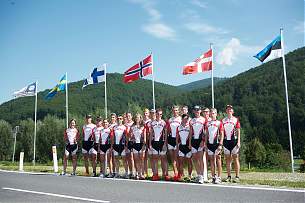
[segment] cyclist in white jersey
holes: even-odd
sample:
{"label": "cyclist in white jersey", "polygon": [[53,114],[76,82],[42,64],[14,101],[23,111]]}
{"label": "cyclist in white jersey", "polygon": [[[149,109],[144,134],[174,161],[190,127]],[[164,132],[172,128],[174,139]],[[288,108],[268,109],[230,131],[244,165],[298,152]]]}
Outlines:
{"label": "cyclist in white jersey", "polygon": [[173,167],[174,175],[174,180],[177,180],[178,178],[178,171],[177,167],[178,163],[177,153],[176,140],[177,128],[181,123],[181,116],[179,116],[179,106],[173,106],[172,109],[173,115],[174,116],[167,120],[167,130],[168,134],[167,138],[168,144],[168,150]]}
{"label": "cyclist in white jersey", "polygon": [[[109,126],[108,120],[104,118],[103,123],[103,128],[101,131],[99,142],[100,150],[100,177],[103,178],[105,177],[106,171],[105,160],[107,155],[107,159],[108,165],[110,164],[111,150],[112,150],[111,141],[111,129]],[[110,174],[112,173],[110,170]]]}
{"label": "cyclist in white jersey", "polygon": [[[111,178],[115,177],[114,176],[114,172],[113,174],[114,168],[114,164],[115,166],[113,155],[114,157],[113,152],[113,150],[110,150],[109,155],[110,155],[110,159],[108,159],[108,164],[110,171],[111,172],[107,175],[105,176]],[[111,113],[111,118],[109,126],[110,130],[111,129],[116,125],[117,125],[117,117],[116,113]]]}
{"label": "cyclist in white jersey", "polygon": [[[206,173],[205,181],[207,182],[208,181],[207,176],[207,172],[209,160],[207,152],[204,148],[203,150],[203,160],[205,160],[205,163],[203,165],[203,170],[206,170],[205,174]],[[205,119],[205,125],[204,129],[205,129],[207,125],[208,122],[211,121],[210,114],[210,109],[206,107],[203,110],[203,116]],[[205,138],[205,133],[204,135],[204,140]],[[206,131],[204,130],[204,134]],[[205,143],[205,140],[204,141]]]}
{"label": "cyclist in white jersey", "polygon": [[88,176],[89,174],[89,161],[88,163],[89,155],[91,155],[92,154],[94,142],[93,139],[93,130],[96,126],[96,125],[92,123],[92,117],[91,115],[87,115],[86,118],[86,123],[83,127],[82,132],[83,130],[83,136],[82,151],[84,159],[85,171],[85,175]]}
{"label": "cyclist in white jersey", "polygon": [[[188,177],[190,181],[192,179],[192,175],[193,167],[192,159],[189,159],[188,162],[190,162],[186,165],[188,165],[188,173],[189,177]],[[189,115],[188,109],[188,105],[187,107],[186,105],[182,107],[181,111],[181,115],[184,114],[185,114]],[[189,117],[188,120],[188,125],[191,119],[190,115]],[[179,179],[179,174],[178,177]]]}
{"label": "cyclist in white jersey", "polygon": [[128,175],[128,167],[126,159],[127,143],[127,128],[124,124],[123,126],[123,116],[119,115],[121,116],[118,116],[118,123],[117,125],[113,127],[112,131],[113,143],[113,153],[115,162],[114,171],[115,177],[118,178],[119,176],[119,172],[120,162],[119,160],[121,156],[123,163],[125,171],[125,175],[122,177],[126,178]]}
{"label": "cyclist in white jersey", "polygon": [[190,144],[189,133],[190,135],[190,126],[188,122],[189,116],[186,114],[184,114],[180,117],[182,117],[182,121],[181,123],[177,128],[177,133],[176,140],[178,152],[179,162],[179,173],[180,177],[179,179],[184,176],[184,170],[183,170],[185,162],[188,164],[192,154]]}
{"label": "cyclist in white jersey", "polygon": [[136,179],[144,179],[144,172],[143,168],[144,160],[145,147],[146,139],[146,129],[141,114],[136,114],[134,120],[134,124],[131,126],[130,131],[130,140],[132,140],[133,144],[133,148],[132,152],[133,154],[136,172]]}
{"label": "cyclist in white jersey", "polygon": [[192,158],[197,174],[197,181],[202,184],[204,180],[203,173],[203,154],[204,138],[203,136],[205,119],[200,115],[201,113],[201,107],[199,106],[195,106],[194,109],[194,113],[195,117],[191,119],[190,124],[190,133],[189,137],[191,141],[190,146],[192,150]]}
{"label": "cyclist in white jersey", "polygon": [[[213,179],[213,183],[216,184],[221,183],[222,164],[221,161],[221,152],[223,144],[223,126],[221,121],[217,120],[217,111],[215,108],[211,108],[210,111],[211,119],[212,120],[207,123],[206,130],[206,139],[205,145],[208,151],[209,160],[210,160],[211,171]],[[215,161],[217,166],[218,176],[216,176],[215,169]]]}
{"label": "cyclist in white jersey", "polygon": [[99,147],[101,132],[103,128],[103,122],[101,118],[99,117],[97,117],[96,122],[96,126],[93,130],[93,135],[94,145],[91,151],[91,157],[93,172],[93,177],[97,177],[96,169],[97,163],[97,155],[99,152]]}
{"label": "cyclist in white jersey", "polygon": [[151,124],[151,129],[150,144],[152,152],[153,164],[153,170],[154,174],[153,175],[152,180],[159,180],[158,171],[158,160],[161,159],[161,162],[162,174],[165,180],[170,180],[170,178],[168,175],[168,165],[166,153],[167,151],[166,127],[166,123],[162,118],[162,113],[163,113],[161,109],[156,110],[156,120],[152,121]]}
{"label": "cyclist in white jersey", "polygon": [[[147,126],[147,124],[151,121],[150,117],[150,113],[148,108],[144,109],[144,114],[143,119],[146,131],[146,141],[145,145],[148,146],[149,144],[149,130]],[[145,147],[145,151],[143,152],[144,154],[144,171],[145,175],[143,176],[147,177],[148,175],[148,147]]]}
{"label": "cyclist in white jersey", "polygon": [[239,160],[240,138],[240,124],[239,119],[233,116],[234,111],[232,105],[227,105],[226,108],[227,117],[225,117],[222,121],[224,128],[224,153],[226,158],[226,162],[227,174],[228,176],[225,182],[231,182],[231,167],[232,159],[233,159],[235,171],[236,175],[234,180],[233,178],[233,182],[239,182],[239,175],[240,167]]}
{"label": "cyclist in white jersey", "polygon": [[127,146],[128,150],[126,152],[126,159],[129,170],[128,178],[134,178],[134,172],[133,174],[134,164],[133,154],[132,151],[133,147],[133,143],[130,139],[130,134],[129,136],[130,129],[131,127],[134,123],[133,119],[132,114],[131,112],[128,112],[124,115],[126,115],[126,122],[124,123],[127,128]]}
{"label": "cyclist in white jersey", "polygon": [[155,109],[151,109],[150,112],[150,122],[149,120],[146,124],[147,132],[148,147],[147,151],[148,157],[150,161],[150,165],[152,170],[152,174],[156,174],[157,172],[157,171],[155,172],[153,167],[154,165],[154,160],[152,156],[153,153],[151,143],[151,133],[152,135],[151,127],[151,123],[156,120],[156,111]]}
{"label": "cyclist in white jersey", "polygon": [[67,161],[69,158],[70,153],[72,157],[72,159],[73,171],[71,175],[75,175],[77,164],[77,155],[76,155],[78,148],[78,144],[77,144],[80,138],[79,135],[79,133],[76,127],[76,121],[75,119],[71,119],[69,123],[69,128],[65,130],[64,135],[64,139],[65,143],[66,143],[64,156],[63,161],[63,170],[62,175],[66,175]]}

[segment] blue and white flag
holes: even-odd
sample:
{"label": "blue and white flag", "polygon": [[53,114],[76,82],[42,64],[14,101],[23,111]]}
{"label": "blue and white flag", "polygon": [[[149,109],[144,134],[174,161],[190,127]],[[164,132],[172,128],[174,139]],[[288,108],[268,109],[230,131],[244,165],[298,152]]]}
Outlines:
{"label": "blue and white flag", "polygon": [[83,85],[82,89],[83,88],[89,85],[93,84],[97,84],[103,82],[105,82],[106,78],[106,64],[104,64],[100,67],[96,68],[95,67],[89,77],[84,81]]}
{"label": "blue and white flag", "polygon": [[31,84],[30,84],[27,86],[18,91],[14,92],[13,94],[15,98],[29,96],[35,96],[36,92],[36,88],[37,88],[36,82],[35,82]]}
{"label": "blue and white flag", "polygon": [[281,37],[280,35],[279,35],[269,44],[261,51],[257,54],[258,55],[253,56],[262,62],[266,59],[268,58],[269,60],[277,58],[282,57]]}

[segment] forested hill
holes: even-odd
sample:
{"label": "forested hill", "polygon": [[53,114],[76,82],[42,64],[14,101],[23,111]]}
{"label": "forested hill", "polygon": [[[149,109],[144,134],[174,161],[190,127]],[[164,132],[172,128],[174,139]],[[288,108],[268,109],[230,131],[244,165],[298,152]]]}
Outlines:
{"label": "forested hill", "polygon": [[[129,84],[124,84],[122,80],[123,75],[118,73],[111,73],[107,75],[107,87],[108,107],[108,111],[121,113],[125,111],[132,110],[138,106],[152,108],[152,80],[139,80]],[[83,116],[89,113],[96,115],[100,115],[104,114],[104,83],[96,85],[92,85],[88,86],[82,90],[83,81],[69,83],[69,114],[72,116]],[[34,97],[23,97],[4,103],[0,106],[0,118],[14,124],[18,123],[18,120],[21,120],[34,117]],[[38,120],[42,120],[47,114],[55,115],[61,118],[65,118],[65,92],[60,92],[51,101],[46,101],[44,98],[50,90],[46,90],[38,93]],[[163,106],[165,100],[181,93],[181,90],[173,86],[155,82],[156,106]]]}
{"label": "forested hill", "polygon": [[[204,79],[196,81],[190,83],[184,84],[177,86],[179,88],[183,90],[190,91],[203,88],[210,86],[211,86],[211,78],[206,78],[208,79]],[[227,79],[229,78],[224,78],[214,77],[214,85],[218,85],[216,84],[223,82]]]}
{"label": "forested hill", "polygon": [[[226,104],[231,104],[235,106],[235,111],[241,120],[242,126],[246,133],[246,137],[249,141],[256,137],[265,145],[269,144],[278,143],[282,145],[285,149],[289,150],[289,143],[285,97],[285,92],[283,70],[282,59],[279,58],[258,66],[225,81],[215,87],[215,106],[223,111]],[[303,149],[305,145],[305,47],[292,51],[286,55],[286,64],[291,122],[292,132],[295,154],[298,155]],[[179,103],[183,103],[192,106],[196,104],[207,106],[211,105],[211,92],[210,88],[205,88],[194,91],[183,93],[185,95],[175,99]]]}

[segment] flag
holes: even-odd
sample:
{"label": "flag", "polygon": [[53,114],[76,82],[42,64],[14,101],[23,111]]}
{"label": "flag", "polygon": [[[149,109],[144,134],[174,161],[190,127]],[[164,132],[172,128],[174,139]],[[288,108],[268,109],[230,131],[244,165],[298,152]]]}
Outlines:
{"label": "flag", "polygon": [[196,73],[209,71],[212,70],[212,65],[213,57],[212,59],[213,54],[212,49],[210,49],[192,62],[189,63],[183,67],[183,75],[192,74]]}
{"label": "flag", "polygon": [[27,86],[18,91],[14,92],[13,94],[15,98],[29,96],[35,96],[36,92],[36,82],[35,82],[31,84],[30,84]]}
{"label": "flag", "polygon": [[83,86],[82,88],[86,87],[88,85],[93,84],[97,84],[101,82],[104,82],[105,81],[106,73],[106,64],[103,64],[103,66],[99,68],[94,68],[94,69],[88,78],[84,80]]}
{"label": "flag", "polygon": [[123,82],[124,81],[126,83],[130,83],[134,81],[144,77],[145,76],[152,74],[153,68],[153,62],[152,55],[150,55],[138,63],[127,70],[124,74]]}
{"label": "flag", "polygon": [[269,44],[261,51],[257,54],[258,55],[253,56],[262,62],[267,58],[269,59],[273,59],[277,58],[282,57],[281,37],[280,35],[279,35]]}
{"label": "flag", "polygon": [[61,79],[59,83],[46,95],[45,99],[47,99],[48,100],[53,98],[57,93],[58,92],[67,90],[66,89],[66,85],[67,81],[66,79],[66,75],[64,75]]}

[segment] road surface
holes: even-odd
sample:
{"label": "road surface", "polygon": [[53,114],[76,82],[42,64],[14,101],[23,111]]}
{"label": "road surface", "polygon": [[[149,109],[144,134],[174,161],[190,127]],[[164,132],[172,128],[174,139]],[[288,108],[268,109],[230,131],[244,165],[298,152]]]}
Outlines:
{"label": "road surface", "polygon": [[97,202],[190,202],[269,202],[305,202],[305,190],[265,187],[255,187],[236,185],[223,185],[203,184],[203,185],[187,183],[164,182],[141,181],[118,179],[104,179],[88,177],[80,177],[58,176],[50,174],[36,173],[28,173],[6,172],[0,170],[0,202]]}

